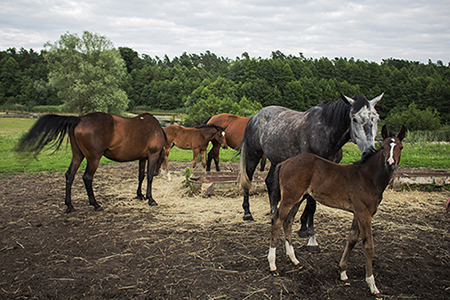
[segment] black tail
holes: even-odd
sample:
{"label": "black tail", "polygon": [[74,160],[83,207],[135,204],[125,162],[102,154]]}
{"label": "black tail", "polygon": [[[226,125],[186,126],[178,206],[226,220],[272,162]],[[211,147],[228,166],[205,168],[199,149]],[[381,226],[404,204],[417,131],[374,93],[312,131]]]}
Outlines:
{"label": "black tail", "polygon": [[46,145],[52,144],[57,147],[55,151],[59,149],[64,139],[65,135],[77,125],[80,119],[79,117],[71,116],[63,116],[51,114],[40,117],[26,135],[21,138],[15,150],[19,152],[31,152],[36,154],[39,154]]}

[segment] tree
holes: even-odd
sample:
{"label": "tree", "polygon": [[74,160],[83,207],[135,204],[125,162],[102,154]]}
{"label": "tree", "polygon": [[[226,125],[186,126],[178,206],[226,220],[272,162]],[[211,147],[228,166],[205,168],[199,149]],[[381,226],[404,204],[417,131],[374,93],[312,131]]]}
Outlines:
{"label": "tree", "polygon": [[69,108],[74,109],[80,114],[95,111],[112,112],[119,113],[125,110],[129,101],[125,92],[122,88],[126,79],[127,71],[125,67],[125,63],[118,50],[115,49],[110,41],[105,37],[85,31],[80,39],[77,34],[68,33],[61,35],[60,40],[52,44],[47,43],[48,52],[44,56],[49,65],[49,82],[57,91],[58,97],[62,99]]}

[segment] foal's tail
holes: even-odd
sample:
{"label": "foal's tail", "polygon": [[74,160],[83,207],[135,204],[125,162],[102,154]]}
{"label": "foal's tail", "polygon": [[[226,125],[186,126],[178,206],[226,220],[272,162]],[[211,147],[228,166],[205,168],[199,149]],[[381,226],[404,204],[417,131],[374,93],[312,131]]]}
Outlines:
{"label": "foal's tail", "polygon": [[248,176],[246,169],[246,145],[245,136],[244,138],[240,145],[240,149],[239,150],[241,155],[240,158],[240,183],[242,188],[247,192],[251,189],[252,184]]}
{"label": "foal's tail", "polygon": [[27,134],[22,137],[16,147],[15,150],[19,152],[30,152],[36,155],[40,153],[45,146],[49,144],[56,147],[55,151],[59,149],[63,141],[66,134],[73,129],[79,122],[80,118],[73,116],[63,116],[52,114],[41,116]]}

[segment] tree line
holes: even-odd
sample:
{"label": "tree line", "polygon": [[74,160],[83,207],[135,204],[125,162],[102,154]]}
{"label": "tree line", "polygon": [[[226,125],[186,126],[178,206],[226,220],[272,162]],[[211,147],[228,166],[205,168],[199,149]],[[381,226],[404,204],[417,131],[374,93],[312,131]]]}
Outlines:
{"label": "tree line", "polygon": [[[79,114],[97,110],[119,113],[124,110],[131,111],[143,111],[168,110],[187,114],[185,124],[189,126],[200,124],[209,116],[225,112],[248,116],[269,105],[279,105],[296,110],[303,111],[319,103],[337,100],[341,93],[351,96],[359,94],[372,98],[385,91],[385,96],[376,107],[381,118],[396,126],[402,123],[412,130],[435,130],[444,125],[450,125],[450,67],[444,65],[441,61],[424,63],[392,58],[386,59],[379,63],[338,57],[334,58],[307,58],[300,52],[298,56],[286,55],[279,51],[273,51],[269,58],[251,57],[247,52],[233,59],[222,57],[208,51],[200,54],[183,53],[178,57],[170,59],[167,55],[162,58],[138,53],[131,48],[121,47],[116,50],[107,39],[85,32],[82,37],[69,34],[63,35],[57,43],[47,45],[46,49],[39,52],[31,50],[11,48],[0,52],[0,108],[5,109],[16,109],[31,110],[51,106],[60,107]],[[75,104],[69,101],[71,97],[78,100]],[[74,73],[80,74],[75,79]]]}

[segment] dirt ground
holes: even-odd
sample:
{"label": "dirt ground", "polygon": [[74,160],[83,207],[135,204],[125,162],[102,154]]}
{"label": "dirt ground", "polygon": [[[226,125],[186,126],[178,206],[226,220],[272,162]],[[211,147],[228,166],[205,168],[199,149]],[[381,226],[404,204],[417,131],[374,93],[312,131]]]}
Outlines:
{"label": "dirt ground", "polygon": [[[321,249],[320,253],[310,255],[305,248],[306,241],[295,234],[295,250],[303,268],[297,270],[285,256],[281,239],[277,252],[277,263],[281,277],[270,276],[267,259],[270,222],[267,194],[251,196],[251,208],[256,222],[242,222],[242,196],[189,196],[187,188],[183,186],[183,171],[190,163],[171,163],[170,168],[174,171],[172,183],[162,176],[155,177],[153,193],[158,206],[150,207],[146,202],[134,199],[137,182],[137,162],[100,166],[94,181],[94,191],[104,210],[96,212],[88,203],[80,172],[77,176],[73,190],[73,201],[76,212],[65,214],[64,195],[64,174],[53,174],[0,178],[0,299],[261,299],[371,299],[364,277],[364,260],[361,243],[357,245],[350,259],[348,274],[352,286],[342,286],[338,277],[338,266],[353,215],[319,205],[316,215],[316,233]],[[377,284],[385,299],[450,299],[450,213],[445,213],[445,204],[450,192],[395,191],[388,189],[373,222],[375,245],[374,271]],[[233,169],[237,166],[229,163],[222,169]],[[298,217],[294,229],[299,230]]]}

